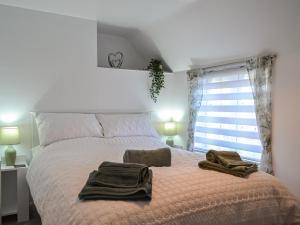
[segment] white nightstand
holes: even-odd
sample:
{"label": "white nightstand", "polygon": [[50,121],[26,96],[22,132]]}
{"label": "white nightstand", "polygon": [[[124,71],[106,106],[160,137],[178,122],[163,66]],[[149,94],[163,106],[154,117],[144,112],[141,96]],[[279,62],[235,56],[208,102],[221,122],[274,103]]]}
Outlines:
{"label": "white nightstand", "polygon": [[28,166],[25,160],[21,158],[17,158],[16,165],[24,164],[26,167],[22,167],[6,166],[5,164],[1,164],[0,187],[1,199],[0,197],[1,210],[0,225],[2,220],[2,216],[17,214],[18,222],[21,222],[29,220],[29,191],[26,179],[26,174]]}
{"label": "white nightstand", "polygon": [[184,147],[180,145],[174,145],[173,148],[181,149],[184,150]]}

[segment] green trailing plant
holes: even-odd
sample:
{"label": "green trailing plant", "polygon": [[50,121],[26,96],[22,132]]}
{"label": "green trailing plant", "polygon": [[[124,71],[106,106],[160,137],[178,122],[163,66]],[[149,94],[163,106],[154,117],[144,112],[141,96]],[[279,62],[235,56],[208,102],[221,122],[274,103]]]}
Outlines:
{"label": "green trailing plant", "polygon": [[147,68],[149,71],[149,77],[152,78],[152,81],[150,89],[150,95],[153,101],[156,103],[159,95],[162,88],[164,88],[164,75],[163,66],[161,61],[156,59],[151,59],[151,60]]}

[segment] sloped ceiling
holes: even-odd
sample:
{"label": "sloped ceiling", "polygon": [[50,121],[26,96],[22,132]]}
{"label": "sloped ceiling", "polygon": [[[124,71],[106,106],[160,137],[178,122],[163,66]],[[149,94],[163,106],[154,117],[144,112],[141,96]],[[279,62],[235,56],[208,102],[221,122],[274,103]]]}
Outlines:
{"label": "sloped ceiling", "polygon": [[282,54],[288,52],[300,50],[300,0],[208,0],[206,1],[198,1],[186,6],[176,13],[158,22],[152,26],[147,28],[147,31],[170,66],[175,71],[187,69],[189,66],[200,65],[206,65],[217,62],[255,55],[264,52],[275,52]]}
{"label": "sloped ceiling", "polygon": [[133,45],[147,56],[161,56],[173,71],[181,71],[197,65],[204,65],[258,54],[267,51],[277,52],[281,54],[288,52],[300,51],[300,0],[150,0],[90,0],[86,1],[76,0],[28,0],[24,1],[16,0],[0,0],[0,4],[4,4],[48,12],[96,20],[108,26],[120,27],[119,31],[114,30],[130,40]]}

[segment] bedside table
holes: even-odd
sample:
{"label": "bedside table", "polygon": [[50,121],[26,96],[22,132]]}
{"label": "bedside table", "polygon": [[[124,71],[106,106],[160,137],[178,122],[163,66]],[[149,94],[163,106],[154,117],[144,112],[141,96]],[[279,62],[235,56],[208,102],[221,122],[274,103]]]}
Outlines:
{"label": "bedside table", "polygon": [[1,164],[0,187],[1,199],[0,197],[1,211],[0,225],[2,220],[2,216],[17,214],[18,222],[21,222],[29,220],[29,190],[27,185],[26,176],[28,166],[25,160],[19,159],[16,163],[17,165],[24,164],[24,167],[6,166],[5,164]]}
{"label": "bedside table", "polygon": [[179,149],[184,150],[184,147],[180,145],[174,145],[173,148],[175,148]]}

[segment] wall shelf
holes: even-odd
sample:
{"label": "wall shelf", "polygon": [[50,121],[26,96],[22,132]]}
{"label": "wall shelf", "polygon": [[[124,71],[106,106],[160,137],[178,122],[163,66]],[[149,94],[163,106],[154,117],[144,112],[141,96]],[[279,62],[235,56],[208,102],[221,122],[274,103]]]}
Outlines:
{"label": "wall shelf", "polygon": [[[105,67],[101,66],[97,66],[97,69],[102,70],[100,69],[106,70],[117,71],[121,71],[119,72],[125,71],[140,72],[149,73],[149,71],[147,70],[139,69],[141,70],[137,69],[131,69],[119,68]],[[175,74],[173,72],[165,71],[164,70],[164,73],[166,76],[173,75]]]}
{"label": "wall shelf", "polygon": [[[151,48],[146,48],[142,45],[137,43],[134,39],[135,38],[133,34],[129,35],[124,32],[125,28],[117,27],[112,27],[108,25],[98,24],[97,29],[97,63],[98,67],[111,68],[123,69],[132,70],[144,70],[148,65],[151,59],[154,58],[161,59],[164,67],[166,71],[171,72],[171,70],[161,57],[159,57],[159,52],[153,51],[154,47],[153,45]],[[111,64],[116,65],[122,64],[120,67],[112,67]],[[141,40],[142,42],[147,40]]]}

